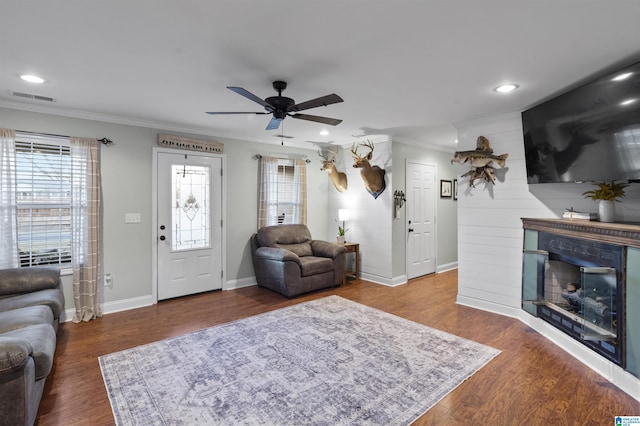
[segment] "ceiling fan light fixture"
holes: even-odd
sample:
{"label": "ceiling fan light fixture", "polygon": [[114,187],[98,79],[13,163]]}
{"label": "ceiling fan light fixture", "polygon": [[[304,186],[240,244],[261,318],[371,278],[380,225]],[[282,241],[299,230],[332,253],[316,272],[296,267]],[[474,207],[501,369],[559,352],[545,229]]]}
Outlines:
{"label": "ceiling fan light fixture", "polygon": [[500,93],[509,93],[514,91],[519,88],[519,85],[511,83],[507,83],[509,84],[504,84],[496,87],[495,89],[494,87],[494,91]]}
{"label": "ceiling fan light fixture", "polygon": [[322,130],[318,133],[321,133],[319,134],[323,136],[327,136],[329,135],[329,131],[325,129]]}
{"label": "ceiling fan light fixture", "polygon": [[38,76],[30,74],[24,74],[19,76],[21,80],[36,84],[41,84],[45,82],[46,81],[42,78]]}

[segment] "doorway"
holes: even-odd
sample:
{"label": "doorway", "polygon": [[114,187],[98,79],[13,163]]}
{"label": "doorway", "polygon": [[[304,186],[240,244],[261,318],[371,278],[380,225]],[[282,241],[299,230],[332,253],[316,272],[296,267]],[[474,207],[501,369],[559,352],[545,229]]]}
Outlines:
{"label": "doorway", "polygon": [[223,184],[223,159],[221,155],[188,151],[154,148],[154,178],[153,229],[155,300],[161,300],[214,290],[222,289],[224,257]]}
{"label": "doorway", "polygon": [[434,273],[436,269],[436,229],[435,225],[436,199],[436,165],[411,162],[407,161],[406,165],[407,247],[407,278],[410,279],[429,274]]}

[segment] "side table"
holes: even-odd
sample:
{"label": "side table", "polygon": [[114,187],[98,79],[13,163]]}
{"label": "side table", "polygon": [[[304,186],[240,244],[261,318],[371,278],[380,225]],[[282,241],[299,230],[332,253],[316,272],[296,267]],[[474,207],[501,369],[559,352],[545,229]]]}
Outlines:
{"label": "side table", "polygon": [[355,270],[345,270],[345,273],[343,282],[346,284],[347,276],[351,276],[355,279],[360,279],[360,270],[359,247],[359,243],[349,242],[344,243],[340,244],[346,248],[348,253],[354,253],[355,259]]}

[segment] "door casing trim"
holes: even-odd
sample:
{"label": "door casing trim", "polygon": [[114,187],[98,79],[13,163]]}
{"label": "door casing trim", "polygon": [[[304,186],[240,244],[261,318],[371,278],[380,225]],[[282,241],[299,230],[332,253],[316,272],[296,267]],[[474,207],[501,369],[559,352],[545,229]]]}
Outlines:
{"label": "door casing trim", "polygon": [[222,222],[221,237],[221,248],[222,278],[221,282],[222,286],[222,290],[226,290],[227,269],[226,266],[226,236],[227,222],[226,207],[227,203],[226,196],[226,158],[225,154],[217,154],[205,152],[177,149],[158,147],[152,147],[152,180],[151,233],[152,259],[152,298],[153,304],[157,304],[158,300],[158,241],[157,236],[158,232],[157,204],[158,192],[157,172],[158,164],[158,154],[162,153],[198,156],[202,156],[221,159],[221,167],[222,171],[221,182],[221,218]]}

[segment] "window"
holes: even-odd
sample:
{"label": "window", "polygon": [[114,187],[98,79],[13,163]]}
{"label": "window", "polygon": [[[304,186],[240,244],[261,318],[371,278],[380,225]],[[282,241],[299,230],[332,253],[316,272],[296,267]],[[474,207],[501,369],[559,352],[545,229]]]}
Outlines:
{"label": "window", "polygon": [[294,195],[295,188],[294,181],[294,167],[292,161],[282,160],[278,160],[278,171],[277,190],[278,194],[277,199],[278,224],[288,224],[293,223],[294,211],[296,209]]}
{"label": "window", "polygon": [[71,263],[71,160],[69,138],[27,134],[16,132],[15,150],[16,166],[16,200],[17,236],[20,267]]}
{"label": "window", "polygon": [[261,182],[258,221],[258,228],[265,226],[280,224],[306,224],[306,163],[302,160],[279,159],[270,157],[261,157]]}

